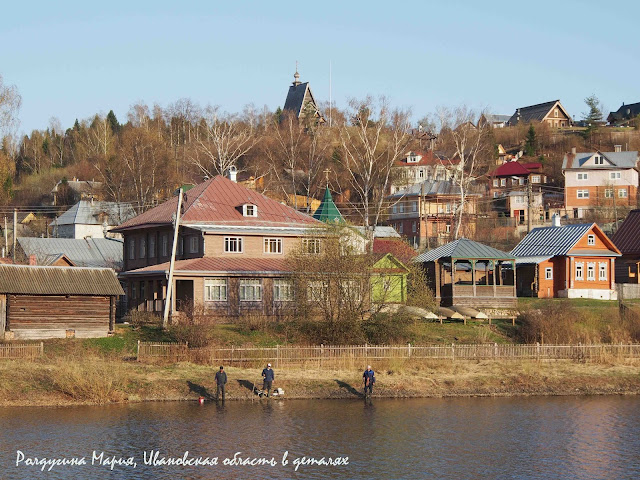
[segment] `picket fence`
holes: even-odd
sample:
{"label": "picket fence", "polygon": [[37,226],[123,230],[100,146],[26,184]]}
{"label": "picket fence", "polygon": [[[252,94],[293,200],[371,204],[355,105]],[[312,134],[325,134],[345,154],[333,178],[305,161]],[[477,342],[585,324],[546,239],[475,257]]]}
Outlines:
{"label": "picket fence", "polygon": [[189,348],[187,344],[164,342],[160,343],[146,342],[138,342],[138,360],[142,361],[146,360],[161,359],[177,361],[194,361],[198,363],[234,365],[238,366],[271,362],[275,367],[315,364],[319,366],[370,361],[391,360],[486,360],[490,359],[503,360],[603,360],[612,358],[623,359],[640,358],[640,344],[555,345],[528,344],[524,345],[490,344],[477,344],[436,346],[400,345],[365,345],[331,346],[327,345],[224,348],[213,347]]}
{"label": "picket fence", "polygon": [[7,344],[0,344],[0,359],[34,359],[42,356],[44,352],[43,341],[38,343],[20,344],[15,344],[11,343]]}

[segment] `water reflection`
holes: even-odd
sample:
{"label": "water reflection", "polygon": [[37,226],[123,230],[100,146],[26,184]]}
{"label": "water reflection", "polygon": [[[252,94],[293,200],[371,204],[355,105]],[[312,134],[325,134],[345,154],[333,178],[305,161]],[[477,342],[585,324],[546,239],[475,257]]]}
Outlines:
{"label": "water reflection", "polygon": [[[482,398],[394,400],[374,399],[296,401],[280,399],[265,399],[253,402],[160,403],[99,407],[0,409],[1,479],[47,478],[63,480],[93,478],[123,479],[304,478],[345,478],[350,479],[391,478],[413,479],[436,478],[524,478],[528,479],[569,478],[581,479],[640,478],[639,397],[574,397],[568,398]],[[22,450],[27,456],[56,457],[85,456],[90,462],[92,451],[105,452],[105,456],[135,456],[137,468],[88,466],[55,468],[50,472],[41,472],[33,467],[15,467],[16,450]],[[241,458],[254,457],[275,458],[277,466],[234,466],[188,467],[143,465],[143,456],[157,450],[160,456],[181,456],[188,451],[189,455],[231,458],[238,452]],[[295,473],[291,462],[304,456],[321,457],[349,456],[348,466],[303,466]],[[289,465],[280,464],[284,452],[288,452]]]}

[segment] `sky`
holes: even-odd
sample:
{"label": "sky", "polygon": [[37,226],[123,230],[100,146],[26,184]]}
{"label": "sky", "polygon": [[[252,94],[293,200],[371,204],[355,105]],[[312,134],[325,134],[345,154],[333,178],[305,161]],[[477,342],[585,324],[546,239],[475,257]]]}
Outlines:
{"label": "sky", "polygon": [[334,104],[343,108],[350,98],[385,95],[393,106],[411,110],[415,121],[443,106],[465,105],[498,114],[513,114],[515,108],[558,99],[577,120],[587,110],[583,99],[594,93],[608,110],[617,110],[622,103],[640,102],[640,40],[637,29],[640,1],[539,1],[371,1],[309,2],[251,1],[161,2],[112,0],[108,2],[6,2],[0,22],[0,72],[6,84],[16,86],[22,97],[19,133],[48,128],[52,116],[58,118],[63,128],[71,127],[76,118],[81,120],[112,110],[123,123],[131,106],[139,102],[165,107],[179,99],[188,98],[202,106],[217,105],[227,112],[240,112],[247,103],[273,110],[283,105],[298,60],[301,81],[309,81],[317,102],[328,101],[330,82]]}

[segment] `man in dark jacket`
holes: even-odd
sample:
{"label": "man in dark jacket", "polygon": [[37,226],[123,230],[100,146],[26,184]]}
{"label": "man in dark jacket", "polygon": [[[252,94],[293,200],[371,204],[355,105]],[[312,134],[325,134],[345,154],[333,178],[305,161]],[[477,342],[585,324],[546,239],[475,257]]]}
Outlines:
{"label": "man in dark jacket", "polygon": [[225,386],[227,382],[227,375],[222,365],[219,370],[216,374],[215,377],[217,387],[216,392],[216,401],[218,401],[220,393],[222,393],[222,401],[225,402]]}
{"label": "man in dark jacket", "polygon": [[375,375],[370,365],[369,364],[363,374],[364,388],[364,392],[366,398],[368,393],[369,397],[372,393],[373,384],[375,383]]}
{"label": "man in dark jacket", "polygon": [[272,383],[274,380],[274,372],[271,367],[271,363],[268,363],[266,368],[262,372],[262,376],[264,380],[263,383],[263,391],[266,391],[266,396],[269,397],[270,391],[272,387]]}

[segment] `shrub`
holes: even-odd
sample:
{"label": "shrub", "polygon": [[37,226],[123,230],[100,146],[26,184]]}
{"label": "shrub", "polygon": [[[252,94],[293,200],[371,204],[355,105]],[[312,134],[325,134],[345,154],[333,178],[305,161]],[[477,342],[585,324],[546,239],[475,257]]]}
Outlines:
{"label": "shrub", "polygon": [[121,370],[116,363],[107,363],[99,358],[91,358],[85,359],[81,362],[73,359],[60,358],[52,369],[47,370],[45,382],[51,385],[53,389],[76,400],[84,401],[101,404],[124,400],[124,395],[122,390],[126,382]]}
{"label": "shrub", "polygon": [[129,311],[128,320],[133,327],[137,327],[153,325],[161,325],[163,319],[158,315],[151,312],[147,312],[134,310]]}
{"label": "shrub", "polygon": [[373,315],[363,326],[367,343],[378,344],[405,343],[411,339],[411,332],[410,327],[413,323],[411,316],[400,314],[381,314]]}
{"label": "shrub", "polygon": [[566,344],[584,342],[586,338],[584,333],[577,324],[578,311],[567,302],[550,302],[545,304],[540,308],[527,311],[522,313],[519,318],[520,325],[519,334],[520,340],[524,343],[534,343],[539,342],[549,344]]}

